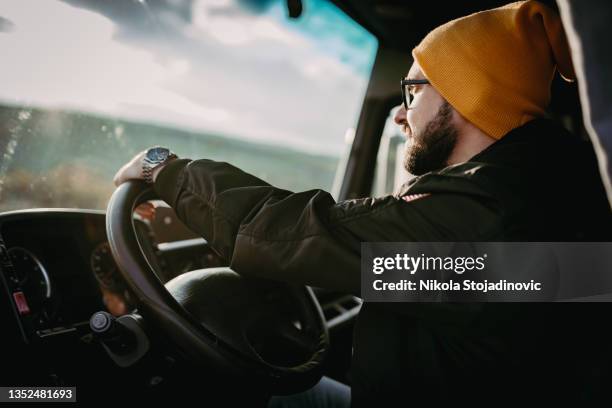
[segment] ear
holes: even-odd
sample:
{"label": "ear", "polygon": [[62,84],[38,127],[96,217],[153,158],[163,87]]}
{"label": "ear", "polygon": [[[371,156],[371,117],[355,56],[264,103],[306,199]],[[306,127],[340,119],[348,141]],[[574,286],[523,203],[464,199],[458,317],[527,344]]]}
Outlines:
{"label": "ear", "polygon": [[471,122],[463,116],[453,107],[449,104],[452,110],[452,115],[451,122],[457,131],[458,133],[458,138],[461,138],[465,135],[471,135],[480,134],[489,137],[484,132]]}
{"label": "ear", "polygon": [[444,103],[448,104],[452,111],[452,115],[451,120],[452,123],[460,133],[467,126],[472,124],[465,118],[449,103],[445,100],[444,99]]}

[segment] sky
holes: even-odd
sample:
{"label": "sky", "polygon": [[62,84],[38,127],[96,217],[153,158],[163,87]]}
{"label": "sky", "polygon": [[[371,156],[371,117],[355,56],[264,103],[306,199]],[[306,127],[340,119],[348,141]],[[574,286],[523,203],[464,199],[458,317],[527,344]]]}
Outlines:
{"label": "sky", "polygon": [[356,125],[377,46],[375,38],[325,0],[304,1],[304,16],[298,20],[287,19],[284,1],[209,0],[1,0],[0,5],[0,51],[3,56],[0,72],[3,82],[0,88],[0,102],[13,105],[75,110],[214,133],[294,147],[322,153],[339,154],[343,147],[345,130]]}

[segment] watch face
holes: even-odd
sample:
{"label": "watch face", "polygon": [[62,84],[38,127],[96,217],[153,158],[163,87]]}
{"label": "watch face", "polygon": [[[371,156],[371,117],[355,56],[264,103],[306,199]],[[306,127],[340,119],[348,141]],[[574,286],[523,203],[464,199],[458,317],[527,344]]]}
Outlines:
{"label": "watch face", "polygon": [[154,147],[149,150],[146,155],[147,159],[153,163],[162,162],[168,158],[169,154],[169,149],[161,147]]}

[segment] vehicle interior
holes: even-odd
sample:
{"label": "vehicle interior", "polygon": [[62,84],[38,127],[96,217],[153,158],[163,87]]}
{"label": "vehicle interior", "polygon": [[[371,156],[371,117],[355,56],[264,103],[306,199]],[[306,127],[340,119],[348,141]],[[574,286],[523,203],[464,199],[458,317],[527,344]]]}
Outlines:
{"label": "vehicle interior", "polygon": [[[136,153],[152,145],[167,145],[183,157],[224,160],[291,191],[319,188],[332,192],[337,201],[390,193],[410,176],[401,167],[404,139],[391,120],[400,100],[399,82],[412,63],[410,51],[428,31],[451,19],[507,3],[503,1],[457,1],[434,7],[430,2],[337,0],[245,0],[209,1],[187,0],[56,0],[47,2],[10,0],[0,5],[0,41],[12,62],[0,70],[10,83],[0,94],[0,306],[4,365],[0,385],[76,386],[79,401],[121,400],[147,401],[176,400],[193,396],[203,402],[226,398],[263,406],[271,394],[287,394],[310,388],[323,374],[349,385],[353,326],[362,300],[351,294],[242,279],[231,273],[207,240],[186,227],[173,210],[142,183],[128,183],[115,191],[112,174]],[[577,136],[587,140],[576,86],[555,78],[549,113]],[[196,269],[211,274],[210,284],[197,293],[181,292],[181,276]]]}

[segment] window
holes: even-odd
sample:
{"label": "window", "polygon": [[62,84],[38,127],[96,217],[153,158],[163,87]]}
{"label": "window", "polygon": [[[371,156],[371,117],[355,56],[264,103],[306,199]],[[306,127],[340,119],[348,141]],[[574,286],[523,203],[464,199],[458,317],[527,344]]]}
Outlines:
{"label": "window", "polygon": [[405,170],[403,165],[405,148],[406,138],[401,132],[398,126],[394,123],[394,119],[396,107],[390,113],[386,121],[379,147],[372,188],[372,196],[381,196],[394,193],[403,184],[413,176]]}
{"label": "window", "polygon": [[168,146],[180,156],[227,161],[275,185],[296,191],[314,188],[331,189],[342,152],[346,150],[345,133],[356,125],[377,47],[376,39],[332,4],[322,0],[304,1],[304,14],[297,20],[288,19],[285,1],[246,2],[235,0],[127,0],[119,2],[88,0],[3,0],[0,4],[0,48],[2,52],[0,106],[0,211],[36,207],[104,208],[113,190],[112,178],[117,169],[138,152],[152,145]]}

